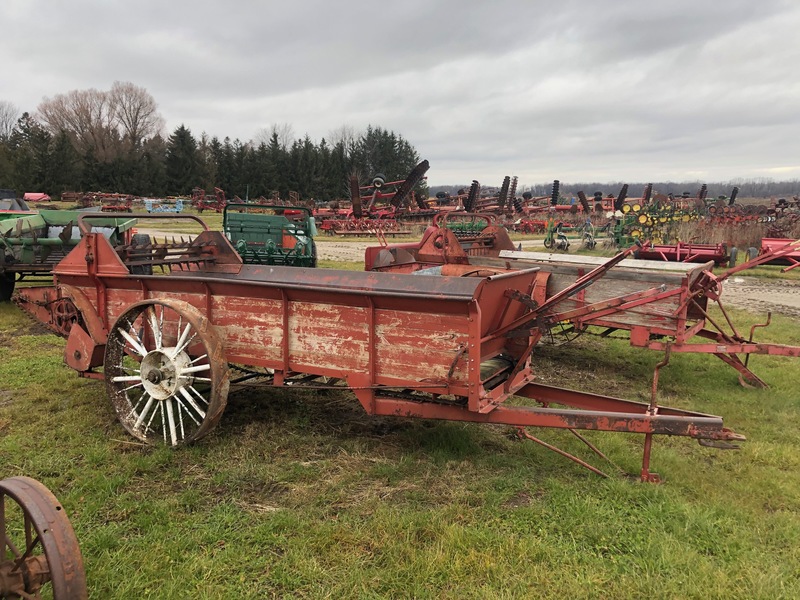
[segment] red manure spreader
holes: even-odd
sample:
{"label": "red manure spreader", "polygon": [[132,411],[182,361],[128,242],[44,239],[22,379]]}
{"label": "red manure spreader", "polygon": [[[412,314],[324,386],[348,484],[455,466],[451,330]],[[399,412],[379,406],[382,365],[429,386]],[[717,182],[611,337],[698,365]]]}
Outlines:
{"label": "red manure spreader", "polygon": [[[190,242],[115,246],[92,229],[93,214],[80,216],[81,242],[53,270],[53,286],[21,289],[14,298],[20,307],[66,339],[65,362],[83,376],[105,380],[106,393],[123,427],[139,440],[175,446],[201,438],[219,423],[230,389],[254,382],[277,386],[350,390],[368,414],[504,424],[517,427],[520,437],[531,439],[601,474],[595,467],[534,437],[527,428],[546,427],[569,429],[583,440],[580,429],[641,434],[644,444],[641,479],[659,480],[649,467],[653,435],[685,436],[710,446],[729,447],[744,438],[723,426],[722,417],[659,405],[654,389],[650,402],[638,402],[543,385],[536,381],[535,345],[566,318],[624,314],[647,302],[664,312],[693,299],[691,281],[685,295],[670,294],[671,287],[660,283],[641,292],[626,292],[622,300],[589,300],[590,290],[633,250],[628,250],[580,275],[555,293],[549,283],[557,278],[540,267],[475,266],[468,263],[438,265],[440,273],[431,276],[397,272],[358,272],[244,264],[222,233],[205,229]],[[467,243],[486,253],[487,234]],[[439,239],[440,244],[463,242]],[[700,280],[687,272],[684,279]],[[523,402],[507,403],[514,396]]]}

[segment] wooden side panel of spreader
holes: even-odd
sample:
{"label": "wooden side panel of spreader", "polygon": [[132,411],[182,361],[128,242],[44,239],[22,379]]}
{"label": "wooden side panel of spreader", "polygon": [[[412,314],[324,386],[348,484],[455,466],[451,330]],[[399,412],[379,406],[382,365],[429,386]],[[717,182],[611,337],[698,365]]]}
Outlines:
{"label": "wooden side panel of spreader", "polygon": [[[645,261],[623,261],[626,265],[616,267],[574,296],[559,303],[557,311],[563,312],[639,292],[656,289],[675,292],[668,297],[650,301],[601,318],[595,318],[590,315],[582,320],[587,324],[629,330],[636,328],[646,328],[653,334],[679,337],[693,320],[702,318],[687,300],[691,290],[691,284],[703,269],[711,268],[714,264],[695,265],[664,263],[642,267],[634,263]],[[605,259],[598,257],[569,257],[574,263],[558,262],[558,259],[546,260],[511,258],[511,254],[530,255],[535,253],[503,253],[504,257],[497,259],[478,259],[475,264],[490,266],[522,269],[536,266],[550,274],[547,284],[547,298],[552,296],[575,283],[578,278],[588,273]],[[700,297],[696,300],[704,307],[707,299]]]}

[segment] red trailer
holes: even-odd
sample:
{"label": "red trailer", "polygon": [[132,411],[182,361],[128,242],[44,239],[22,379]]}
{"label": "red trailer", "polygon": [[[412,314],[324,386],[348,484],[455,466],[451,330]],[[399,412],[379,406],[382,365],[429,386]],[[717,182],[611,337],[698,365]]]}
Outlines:
{"label": "red trailer", "polygon": [[[188,244],[114,247],[102,236],[91,231],[92,214],[85,214],[78,222],[84,235],[79,245],[54,268],[54,286],[19,290],[17,304],[66,339],[65,362],[83,376],[105,379],[107,394],[124,429],[141,440],[175,446],[204,436],[219,422],[230,388],[258,378],[274,386],[350,389],[368,414],[507,424],[518,427],[519,435],[533,440],[601,474],[595,467],[528,434],[526,427],[548,427],[578,430],[625,432],[645,437],[641,479],[654,482],[659,477],[650,471],[650,452],[653,435],[687,436],[722,448],[744,438],[725,428],[721,417],[658,405],[655,390],[650,402],[636,402],[537,384],[532,353],[549,322],[548,314],[569,294],[547,298],[547,274],[538,268],[478,270],[463,264],[454,277],[245,265],[221,233],[206,229]],[[584,287],[625,257],[625,252],[588,275],[580,284]],[[505,403],[512,395],[534,401],[531,406]],[[165,271],[158,275],[133,274],[141,266]],[[244,366],[244,375],[235,379],[229,365]]]}

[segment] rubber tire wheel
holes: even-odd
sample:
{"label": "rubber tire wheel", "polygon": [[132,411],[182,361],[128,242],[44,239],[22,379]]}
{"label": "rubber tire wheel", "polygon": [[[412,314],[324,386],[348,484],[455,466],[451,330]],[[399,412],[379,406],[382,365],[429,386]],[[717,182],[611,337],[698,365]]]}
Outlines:
{"label": "rubber tire wheel", "polygon": [[736,264],[738,256],[738,247],[734,247],[730,250],[728,262],[728,267],[734,267]]}
{"label": "rubber tire wheel", "polygon": [[0,301],[6,302],[11,300],[15,287],[16,277],[14,273],[7,274],[0,274]]}
{"label": "rubber tire wheel", "polygon": [[[130,267],[131,274],[138,275],[153,275],[153,269],[152,265],[138,265]],[[132,245],[151,245],[151,239],[148,234],[134,234],[132,237]]]}
{"label": "rubber tire wheel", "polygon": [[750,247],[747,251],[747,259],[748,261],[753,259],[757,257],[759,253],[758,249],[754,247]]}

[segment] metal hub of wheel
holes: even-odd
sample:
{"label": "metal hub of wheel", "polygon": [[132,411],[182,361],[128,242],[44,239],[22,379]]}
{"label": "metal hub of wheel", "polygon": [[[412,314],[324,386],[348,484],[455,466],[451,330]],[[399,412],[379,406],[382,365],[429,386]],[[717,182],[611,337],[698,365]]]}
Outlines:
{"label": "metal hub of wheel", "polygon": [[53,494],[42,483],[27,477],[14,477],[0,481],[0,558],[0,598],[52,598],[56,600],[81,600],[87,598],[86,580],[81,553],[72,527],[63,508]]}
{"label": "metal hub of wheel", "polygon": [[119,317],[108,336],[104,366],[107,390],[122,425],[134,436],[149,443],[163,443],[174,446],[198,439],[209,432],[218,422],[226,403],[229,380],[228,370],[221,344],[212,326],[195,308],[185,302],[172,300],[152,300],[135,304]]}

